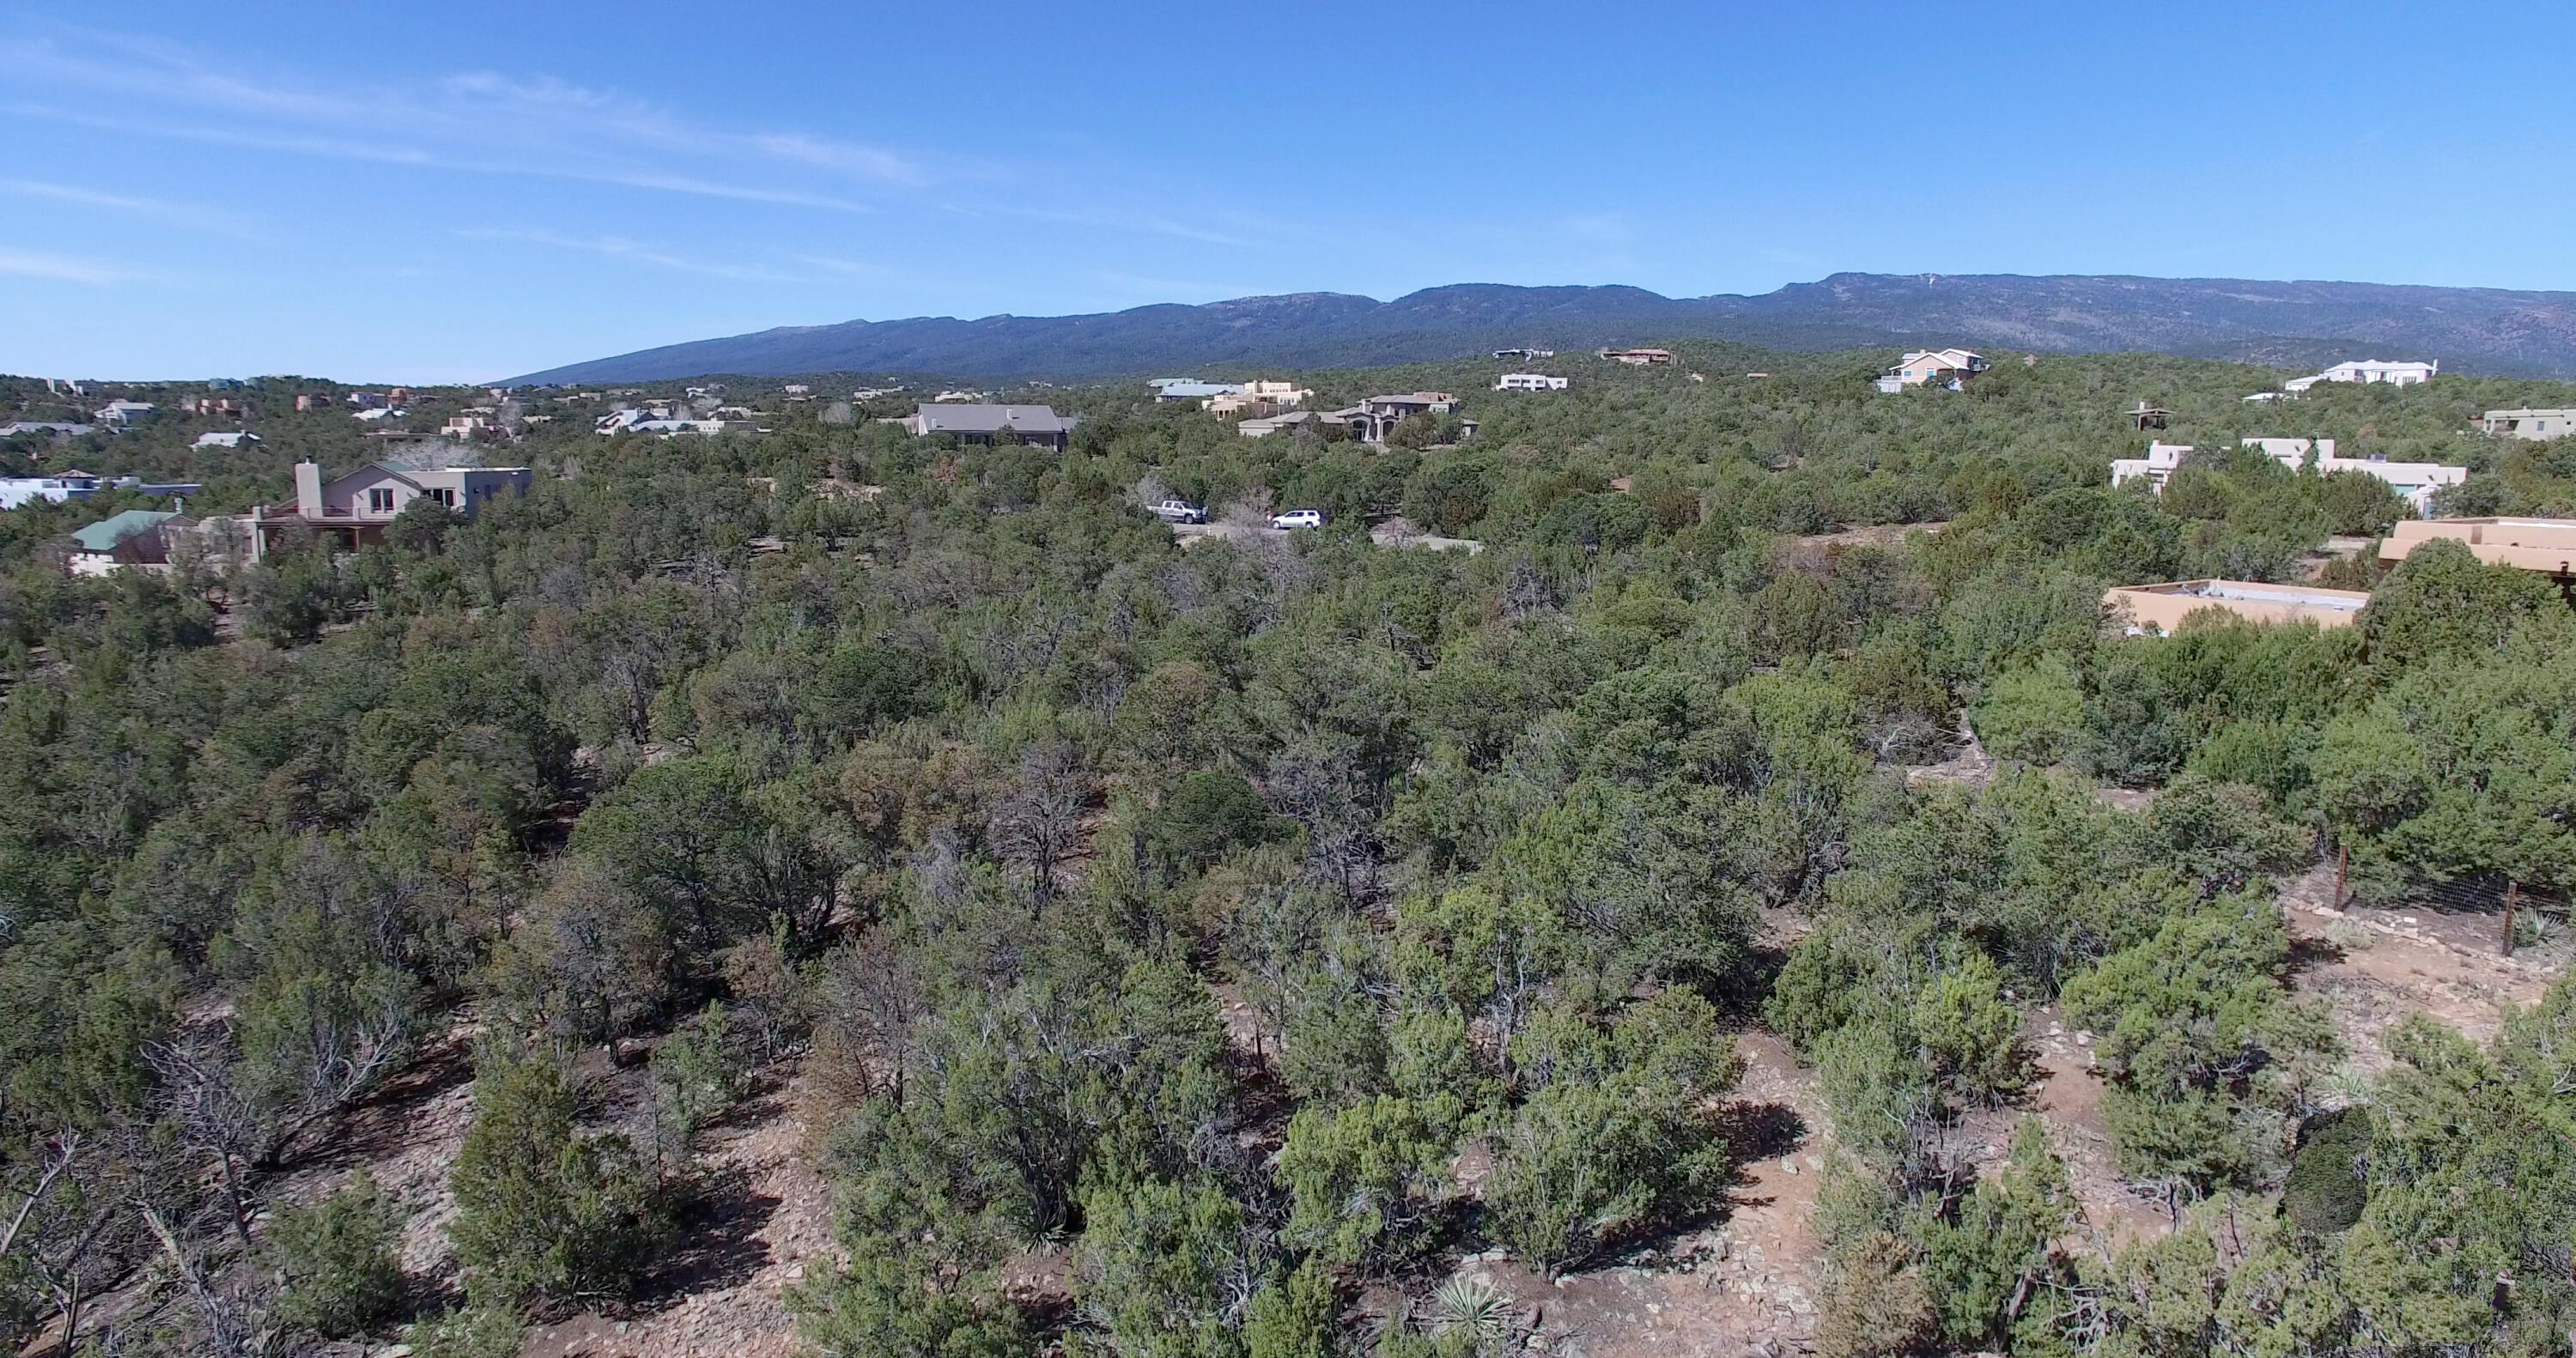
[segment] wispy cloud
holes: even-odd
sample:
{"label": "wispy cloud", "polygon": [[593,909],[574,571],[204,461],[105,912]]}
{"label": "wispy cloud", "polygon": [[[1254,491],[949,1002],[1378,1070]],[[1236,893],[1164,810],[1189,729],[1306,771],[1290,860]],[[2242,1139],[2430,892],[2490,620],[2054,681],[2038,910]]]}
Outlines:
{"label": "wispy cloud", "polygon": [[794,130],[731,129],[691,120],[637,98],[547,77],[520,79],[493,72],[466,72],[408,90],[346,89],[283,77],[254,77],[216,69],[190,50],[168,42],[93,31],[66,31],[74,43],[49,35],[0,35],[0,54],[20,90],[44,91],[8,111],[137,134],[258,148],[319,157],[620,185],[656,191],[840,211],[866,211],[865,195],[930,185],[940,177],[918,159],[891,149]]}
{"label": "wispy cloud", "polygon": [[0,179],[0,194],[179,223],[231,234],[242,234],[244,224],[236,214],[217,208],[105,192],[81,186],[25,179]]}
{"label": "wispy cloud", "polygon": [[101,286],[140,281],[144,275],[122,265],[46,252],[0,247],[0,275]]}
{"label": "wispy cloud", "polygon": [[815,279],[759,263],[694,260],[648,244],[613,235],[573,236],[541,229],[485,228],[456,230],[455,235],[467,240],[519,242],[595,254],[733,281],[769,283],[811,283]]}

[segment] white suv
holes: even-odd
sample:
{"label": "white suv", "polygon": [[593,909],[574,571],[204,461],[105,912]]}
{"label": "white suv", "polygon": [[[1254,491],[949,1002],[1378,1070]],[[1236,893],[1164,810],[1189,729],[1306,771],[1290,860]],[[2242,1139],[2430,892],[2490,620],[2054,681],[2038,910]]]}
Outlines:
{"label": "white suv", "polygon": [[1179,524],[1204,524],[1207,518],[1205,510],[1175,498],[1164,500],[1149,506],[1149,512],[1168,522]]}
{"label": "white suv", "polygon": [[1325,516],[1321,510],[1302,509],[1273,514],[1270,518],[1270,526],[1275,529],[1319,528],[1325,524]]}

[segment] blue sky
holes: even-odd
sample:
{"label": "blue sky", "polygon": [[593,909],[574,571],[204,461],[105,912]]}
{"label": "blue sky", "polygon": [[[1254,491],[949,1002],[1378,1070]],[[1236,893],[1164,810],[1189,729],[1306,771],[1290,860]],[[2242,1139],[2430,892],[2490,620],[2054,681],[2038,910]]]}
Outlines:
{"label": "blue sky", "polygon": [[1048,314],[1320,289],[1388,297],[1443,282],[1630,283],[1673,295],[1760,291],[1840,270],[2249,276],[2576,289],[2576,84],[2565,76],[2576,6],[2528,4],[1626,5],[690,4],[88,3],[0,9],[0,372],[138,378],[297,372],[356,380],[463,381],[767,326],[923,315]]}

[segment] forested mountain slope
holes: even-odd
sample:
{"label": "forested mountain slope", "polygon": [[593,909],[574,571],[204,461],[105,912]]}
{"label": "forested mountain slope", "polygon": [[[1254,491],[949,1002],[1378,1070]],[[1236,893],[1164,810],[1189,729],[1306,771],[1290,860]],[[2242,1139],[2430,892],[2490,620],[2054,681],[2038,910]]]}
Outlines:
{"label": "forested mountain slope", "polygon": [[[530,401],[533,490],[461,522],[423,501],[379,547],[291,542],[259,564],[74,579],[56,556],[70,529],[128,506],[116,496],[0,516],[0,1335],[121,1355],[242,1354],[405,1339],[422,1358],[582,1352],[1444,1358],[1665,1353],[2554,1354],[2576,1317],[2576,1000],[2557,903],[2576,882],[2576,616],[2548,583],[2430,548],[2392,572],[2317,547],[2386,530],[2403,509],[2374,478],[2301,475],[2232,451],[2239,435],[2307,433],[2474,468],[2446,508],[2576,513],[2576,449],[2465,433],[2485,404],[2576,404],[2554,383],[2457,378],[2246,405],[2277,373],[2200,359],[2007,355],[1964,392],[1871,393],[1875,356],[1688,346],[1675,370],[1582,368],[1566,393],[1486,392],[1492,362],[1298,373],[1328,397],[1430,384],[1469,393],[1464,416],[1407,423],[1384,448],[1236,431],[1123,384],[1051,393],[1085,417],[1069,450],[962,446],[782,405],[767,437],[597,438],[576,401]],[[254,395],[260,447],[195,451],[184,417],[67,448],[18,440],[0,458],[207,479],[197,513],[286,498],[292,456],[365,457],[356,421]],[[2132,638],[2098,612],[2106,585],[2212,574],[2372,589],[2361,623],[2331,632],[2216,622]],[[1324,529],[1183,541],[1141,507],[1168,491],[1217,508],[1324,507]],[[2142,399],[2203,450],[2158,497],[2106,485]],[[2518,890],[2516,959],[2471,958],[2506,885]],[[1483,550],[1389,549],[1367,529],[1395,515]],[[39,410],[42,386],[2,382],[12,415]],[[425,393],[419,422],[472,398]]]}
{"label": "forested mountain slope", "polygon": [[1434,361],[1525,344],[1566,350],[1703,337],[1798,350],[1967,344],[2062,352],[2139,350],[2296,366],[2372,356],[2439,359],[2452,371],[2564,377],[2576,374],[2576,294],[2352,283],[2082,276],[1900,276],[1847,273],[1758,295],[1673,299],[1632,287],[1525,287],[1473,284],[1430,288],[1387,302],[1347,294],[1311,293],[1060,317],[923,318],[796,327],[680,344],[526,374],[513,382],[587,384],[660,380],[708,374],[785,375],[832,372],[938,374],[977,379],[1062,381],[1273,365],[1304,367]]}

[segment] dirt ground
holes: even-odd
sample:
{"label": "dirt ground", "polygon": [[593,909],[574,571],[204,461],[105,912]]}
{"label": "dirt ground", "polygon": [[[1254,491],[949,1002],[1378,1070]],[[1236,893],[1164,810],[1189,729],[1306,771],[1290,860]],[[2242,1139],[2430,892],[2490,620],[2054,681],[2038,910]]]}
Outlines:
{"label": "dirt ground", "polygon": [[698,1144],[707,1189],[688,1219],[679,1252],[651,1277],[637,1303],[613,1312],[591,1311],[530,1331],[522,1358],[784,1358],[799,1351],[792,1317],[785,1306],[784,1291],[833,1257],[828,1188],[813,1162],[811,1138],[795,1111],[803,1105],[801,1081],[790,1063],[773,1070],[770,1086],[705,1133]]}
{"label": "dirt ground", "polygon": [[2427,909],[2332,908],[2334,869],[2321,866],[2285,885],[2282,896],[2287,926],[2297,948],[2293,987],[2326,1003],[2347,1049],[2348,1069],[2360,1076],[2376,1075],[2391,1064],[2382,1042],[2386,1031],[2411,1013],[2424,1013],[2482,1044],[2499,1031],[2504,1003],[2535,1005],[2569,960],[2568,931],[2543,946],[2525,947],[2509,958],[2501,955],[2501,913],[2435,911]]}
{"label": "dirt ground", "polygon": [[1774,1355],[1810,1346],[1822,1283],[1811,1218],[1828,1134],[1812,1071],[1801,1069],[1783,1041],[1767,1032],[1739,1036],[1745,1076],[1722,1110],[1749,1158],[1716,1214],[1693,1228],[1551,1282],[1495,1250],[1462,1260],[1456,1274],[1481,1281],[1509,1299],[1531,1332],[1529,1348],[1573,1358],[1651,1358],[1662,1355]]}

